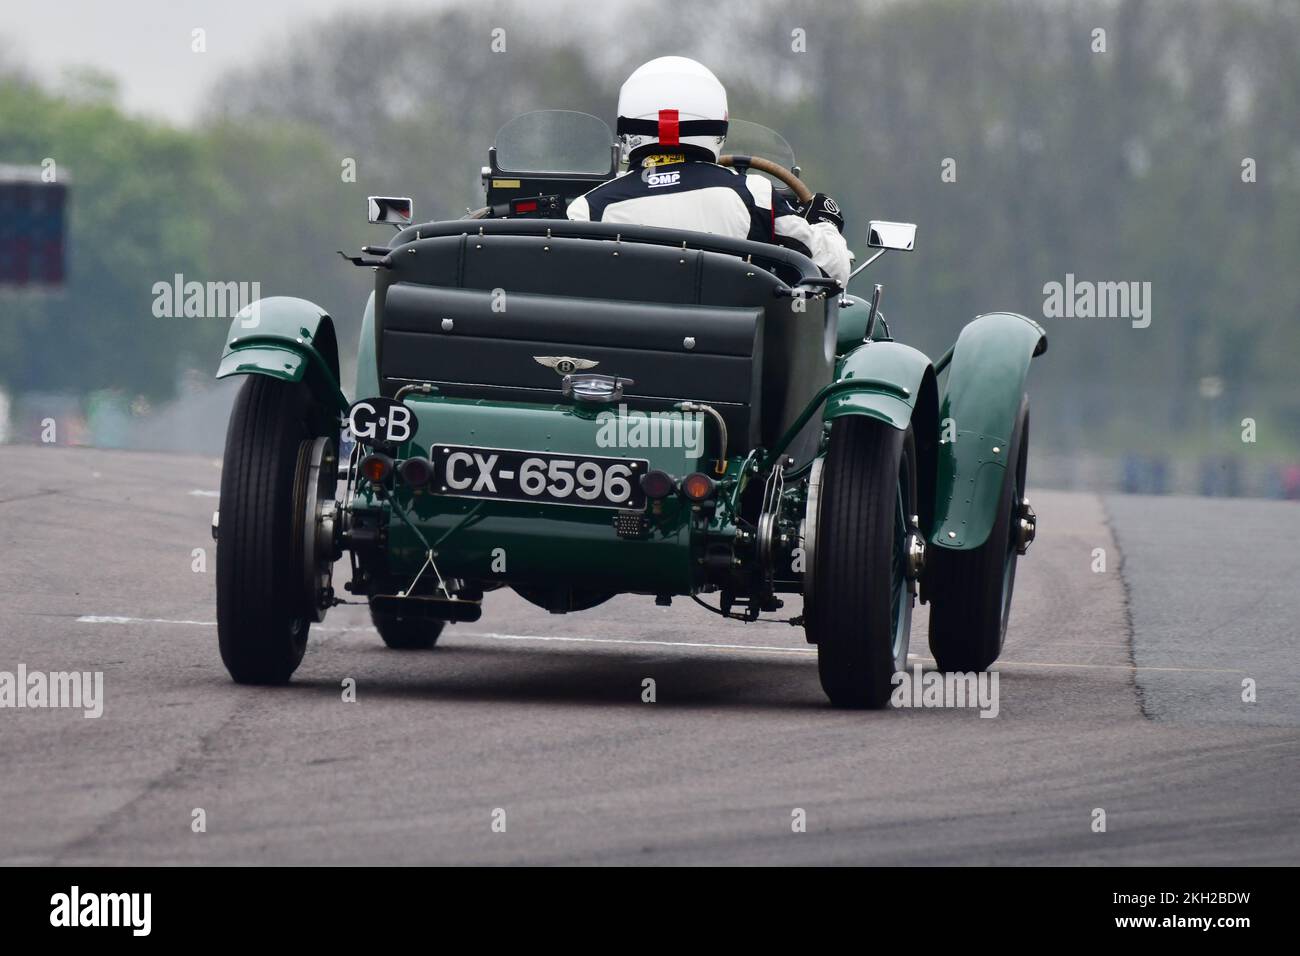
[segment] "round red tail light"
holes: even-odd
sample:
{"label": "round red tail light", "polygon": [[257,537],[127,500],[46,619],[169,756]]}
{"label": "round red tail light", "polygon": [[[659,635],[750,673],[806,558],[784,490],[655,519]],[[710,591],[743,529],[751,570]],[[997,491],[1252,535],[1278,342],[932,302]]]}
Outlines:
{"label": "round red tail light", "polygon": [[427,459],[418,457],[405,460],[400,466],[399,471],[403,482],[410,487],[419,488],[428,484],[433,479],[433,464]]}
{"label": "round red tail light", "polygon": [[660,500],[667,497],[675,491],[675,484],[673,478],[664,471],[655,469],[647,472],[642,476],[641,486],[647,497],[652,500]]}
{"label": "round red tail light", "polygon": [[687,476],[682,482],[681,486],[683,494],[690,500],[694,502],[702,502],[711,498],[716,493],[716,482],[706,474],[699,472],[695,472]]}
{"label": "round red tail light", "polygon": [[376,453],[372,453],[366,456],[360,464],[360,474],[373,484],[381,485],[387,481],[393,470],[393,462],[388,456]]}

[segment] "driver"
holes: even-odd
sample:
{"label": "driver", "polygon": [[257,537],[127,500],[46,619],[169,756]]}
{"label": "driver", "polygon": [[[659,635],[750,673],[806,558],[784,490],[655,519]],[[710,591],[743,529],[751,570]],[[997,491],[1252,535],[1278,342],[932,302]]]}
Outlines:
{"label": "driver", "polygon": [[691,230],[785,245],[810,257],[829,276],[845,284],[849,277],[850,255],[842,234],[843,220],[838,203],[821,192],[800,209],[774,190],[770,179],[753,172],[743,177],[717,163],[727,132],[728,108],[725,88],[706,66],[685,57],[669,56],[651,60],[634,71],[620,89],[617,130],[629,171],[576,198],[567,209],[570,220],[615,222]]}

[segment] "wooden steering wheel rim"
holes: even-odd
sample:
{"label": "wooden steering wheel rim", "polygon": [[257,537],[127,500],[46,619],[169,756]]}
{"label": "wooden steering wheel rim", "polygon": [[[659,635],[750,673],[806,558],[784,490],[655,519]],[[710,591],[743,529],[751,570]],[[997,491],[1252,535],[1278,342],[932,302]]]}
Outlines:
{"label": "wooden steering wheel rim", "polygon": [[738,156],[730,154],[725,154],[719,157],[718,164],[727,167],[737,166],[737,158],[741,161],[739,165],[748,167],[772,176],[780,181],[794,192],[800,203],[806,203],[813,198],[813,193],[805,183],[789,169],[777,163],[759,156]]}

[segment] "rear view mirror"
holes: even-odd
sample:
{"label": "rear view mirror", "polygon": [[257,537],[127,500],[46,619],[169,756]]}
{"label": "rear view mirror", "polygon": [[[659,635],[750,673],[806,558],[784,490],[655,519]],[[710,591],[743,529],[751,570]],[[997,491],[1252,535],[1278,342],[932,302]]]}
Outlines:
{"label": "rear view mirror", "polygon": [[368,221],[373,224],[393,224],[399,226],[409,225],[412,221],[413,211],[412,199],[404,197],[369,196],[368,201]]}
{"label": "rear view mirror", "polygon": [[902,251],[912,251],[914,247],[916,225],[912,223],[906,223],[882,221],[870,221],[867,242],[869,247]]}

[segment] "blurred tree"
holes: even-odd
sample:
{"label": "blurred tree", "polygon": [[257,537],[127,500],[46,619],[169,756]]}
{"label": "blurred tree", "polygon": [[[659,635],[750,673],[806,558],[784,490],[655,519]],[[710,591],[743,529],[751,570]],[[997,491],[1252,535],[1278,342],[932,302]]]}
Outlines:
{"label": "blurred tree", "polygon": [[58,291],[0,290],[0,383],[10,392],[63,390],[81,393],[115,385],[146,394],[169,394],[181,355],[201,346],[191,320],[154,318],[152,285],[179,273],[199,277],[210,242],[210,226],[192,211],[206,185],[203,151],[192,136],[122,116],[104,97],[106,92],[99,83],[88,101],[53,96],[22,80],[0,80],[0,163],[39,165],[47,157],[55,160],[59,178],[71,186],[68,207],[68,283]]}
{"label": "blurred tree", "polygon": [[[370,280],[332,254],[388,235],[361,220],[367,193],[411,195],[419,218],[453,218],[481,200],[478,172],[497,128],[520,111],[550,107],[586,110],[612,122],[619,85],[633,67],[652,56],[676,52],[706,61],[729,87],[733,115],[775,126],[794,144],[808,182],[840,199],[848,214],[850,243],[861,253],[868,218],[911,220],[920,224],[916,253],[887,257],[860,281],[885,283],[885,310],[897,335],[935,355],[974,314],[999,308],[1021,311],[1047,324],[1053,347],[1034,375],[1035,440],[1062,448],[1207,442],[1196,384],[1212,374],[1224,380],[1221,422],[1257,417],[1266,433],[1300,448],[1300,269],[1300,5],[1288,0],[1018,0],[819,3],[814,0],[750,0],[740,8],[662,0],[588,10],[581,27],[537,4],[467,3],[427,12],[358,13],[303,26],[296,42],[219,83],[196,132],[180,133],[119,116],[95,86],[54,97],[17,78],[0,84],[0,162],[32,163],[53,154],[74,176],[72,284],[61,298],[0,297],[0,381],[23,387],[92,387],[129,380],[132,389],[165,389],[179,366],[212,367],[225,323],[151,319],[149,287],[174,273],[262,283],[264,294],[301,294],[329,308],[351,340]],[[1044,284],[1078,280],[1151,283],[1151,325],[1139,330],[1126,319],[1043,319]],[[1258,167],[1255,182],[1242,182],[1247,157]]]}

